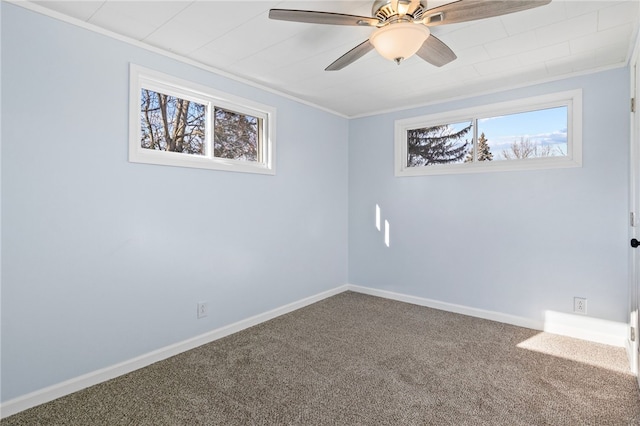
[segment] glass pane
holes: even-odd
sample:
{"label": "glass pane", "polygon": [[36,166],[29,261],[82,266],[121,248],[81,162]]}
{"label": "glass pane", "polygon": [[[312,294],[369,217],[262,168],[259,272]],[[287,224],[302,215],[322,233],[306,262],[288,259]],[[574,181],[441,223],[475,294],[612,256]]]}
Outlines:
{"label": "glass pane", "polygon": [[145,89],[141,90],[141,147],[147,149],[178,152],[199,155],[205,155],[205,139],[206,105]]}
{"label": "glass pane", "polygon": [[568,110],[566,106],[552,108],[488,118],[478,120],[478,161],[489,161],[516,160],[520,159],[565,156],[567,155],[567,130]]}
{"label": "glass pane", "polygon": [[260,131],[263,119],[215,107],[214,130],[214,157],[248,161],[260,161],[261,154],[259,151],[260,143]]}
{"label": "glass pane", "polygon": [[472,129],[473,125],[473,121],[466,121],[457,123],[407,130],[407,167],[415,167],[432,165],[437,164],[451,164],[464,162],[471,152],[472,159],[472,139],[473,133]]}

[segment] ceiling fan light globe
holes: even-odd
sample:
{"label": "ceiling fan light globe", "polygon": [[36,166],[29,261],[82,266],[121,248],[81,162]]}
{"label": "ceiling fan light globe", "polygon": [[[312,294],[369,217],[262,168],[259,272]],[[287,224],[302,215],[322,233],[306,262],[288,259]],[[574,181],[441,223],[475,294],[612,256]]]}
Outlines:
{"label": "ceiling fan light globe", "polygon": [[404,22],[392,24],[376,29],[369,39],[371,43],[382,57],[391,60],[395,60],[398,58],[407,59],[416,53],[430,34],[428,27],[417,24]]}

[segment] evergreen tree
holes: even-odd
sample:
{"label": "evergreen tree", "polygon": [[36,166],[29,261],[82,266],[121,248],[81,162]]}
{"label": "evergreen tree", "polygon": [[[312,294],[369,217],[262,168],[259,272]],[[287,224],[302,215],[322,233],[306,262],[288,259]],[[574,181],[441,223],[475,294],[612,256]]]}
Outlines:
{"label": "evergreen tree", "polygon": [[410,167],[438,164],[455,163],[463,159],[467,152],[469,144],[469,141],[463,139],[472,128],[472,122],[468,126],[458,131],[453,130],[449,125],[442,125],[417,129],[412,129],[407,131],[407,151],[408,155],[407,164]]}
{"label": "evergreen tree", "polygon": [[[493,155],[488,144],[488,141],[485,136],[484,131],[479,137],[477,146],[478,150],[477,155],[477,161],[493,161]],[[465,160],[466,163],[473,162],[473,150],[470,150]]]}

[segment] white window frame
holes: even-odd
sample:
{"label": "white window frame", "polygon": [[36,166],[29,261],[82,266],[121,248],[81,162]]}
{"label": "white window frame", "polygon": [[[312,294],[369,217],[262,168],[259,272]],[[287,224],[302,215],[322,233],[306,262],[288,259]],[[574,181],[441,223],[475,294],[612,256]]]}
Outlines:
{"label": "white window frame", "polygon": [[[275,175],[275,153],[276,145],[275,136],[276,108],[209,88],[209,87],[191,82],[130,63],[129,138],[129,162],[217,170]],[[206,133],[207,141],[204,155],[190,154],[149,149],[141,147],[140,103],[141,89],[146,89],[208,105],[208,112]],[[212,135],[213,115],[215,106],[261,119],[262,127],[259,131],[261,135],[261,140],[262,162],[228,159],[213,156],[213,144]]]}
{"label": "white window frame", "polygon": [[[395,120],[394,154],[395,176],[416,176],[528,170],[582,167],[582,89],[568,91],[498,103],[482,106],[399,120]],[[493,161],[475,161],[471,163],[442,164],[414,167],[407,167],[407,130],[475,120],[551,108],[567,106],[567,156],[561,156],[533,158],[515,160]],[[473,143],[477,146],[477,125],[474,129]]]}

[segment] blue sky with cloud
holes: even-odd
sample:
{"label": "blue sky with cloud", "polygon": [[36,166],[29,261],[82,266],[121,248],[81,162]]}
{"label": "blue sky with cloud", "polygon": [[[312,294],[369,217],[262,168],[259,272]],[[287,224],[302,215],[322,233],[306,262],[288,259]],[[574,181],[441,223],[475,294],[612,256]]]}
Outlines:
{"label": "blue sky with cloud", "polygon": [[567,140],[567,106],[546,109],[483,119],[478,119],[478,135],[484,132],[495,158],[501,155],[502,151],[509,148],[513,142],[528,139],[542,146],[551,146],[557,153],[558,149],[566,154]]}

